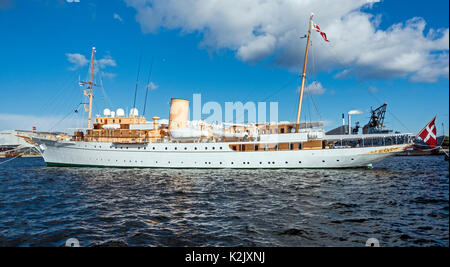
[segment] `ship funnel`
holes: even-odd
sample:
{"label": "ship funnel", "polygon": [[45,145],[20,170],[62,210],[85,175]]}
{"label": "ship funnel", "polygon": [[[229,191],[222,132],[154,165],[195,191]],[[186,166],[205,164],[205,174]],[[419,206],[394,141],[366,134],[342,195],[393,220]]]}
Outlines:
{"label": "ship funnel", "polygon": [[189,102],[188,100],[180,99],[176,99],[172,98],[171,101],[170,105],[169,126],[169,130],[171,129],[186,128],[187,126],[189,107]]}

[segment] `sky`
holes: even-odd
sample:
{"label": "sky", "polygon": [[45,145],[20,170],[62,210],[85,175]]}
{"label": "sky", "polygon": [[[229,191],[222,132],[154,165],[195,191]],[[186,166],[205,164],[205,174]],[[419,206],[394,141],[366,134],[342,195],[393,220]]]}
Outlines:
{"label": "sky", "polygon": [[442,0],[419,1],[389,0],[322,0],[318,1],[292,0],[278,1],[264,0],[111,0],[107,1],[81,0],[0,0],[0,88],[1,92],[0,129],[28,129],[69,131],[75,127],[87,127],[87,116],[82,107],[86,100],[77,81],[88,79],[91,48],[96,46],[95,63],[96,83],[103,86],[95,88],[94,113],[102,113],[104,108],[129,110],[133,107],[136,84],[137,88],[136,106],[142,113],[147,89],[148,97],[145,116],[149,119],[156,115],[168,119],[170,98],[193,99],[193,94],[201,94],[202,102],[216,101],[224,108],[226,102],[268,102],[278,102],[278,117],[280,121],[295,121],[297,112],[299,79],[303,66],[306,41],[302,36],[306,35],[310,13],[314,12],[313,20],[327,35],[330,42],[325,42],[318,32],[312,31],[305,92],[301,121],[324,121],[326,131],[342,124],[340,114],[359,109],[363,114],[352,116],[352,122],[359,121],[362,127],[369,121],[370,109],[388,103],[385,125],[395,131],[417,133],[436,115],[437,134],[448,133],[449,121],[449,2]]}

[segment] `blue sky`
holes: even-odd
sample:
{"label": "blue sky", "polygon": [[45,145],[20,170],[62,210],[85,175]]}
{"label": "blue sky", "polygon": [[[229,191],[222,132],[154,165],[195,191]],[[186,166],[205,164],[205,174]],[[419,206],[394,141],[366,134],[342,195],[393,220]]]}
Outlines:
{"label": "blue sky", "polygon": [[210,7],[204,0],[166,1],[125,0],[97,1],[82,0],[78,3],[54,0],[40,1],[0,0],[0,82],[1,86],[0,129],[21,128],[29,129],[35,124],[39,130],[60,129],[68,125],[60,122],[66,116],[71,119],[85,114],[71,112],[83,101],[77,78],[87,79],[88,67],[84,61],[70,61],[70,55],[81,55],[89,60],[91,47],[96,46],[104,88],[96,90],[94,111],[100,112],[105,108],[132,108],[139,58],[142,54],[142,63],[138,94],[137,107],[142,111],[144,91],[152,56],[154,60],[151,82],[158,88],[149,92],[146,117],[157,115],[167,119],[169,111],[168,103],[172,97],[191,99],[194,93],[201,93],[203,102],[216,101],[224,105],[224,101],[279,101],[279,120],[295,121],[298,98],[297,89],[299,82],[296,78],[302,67],[305,40],[298,38],[305,33],[309,11],[315,11],[315,21],[327,34],[331,44],[324,43],[318,33],[314,33],[309,65],[307,84],[319,84],[317,91],[311,86],[303,104],[302,120],[324,120],[327,130],[340,125],[342,113],[357,109],[365,113],[351,118],[363,125],[368,121],[369,109],[387,101],[389,111],[385,122],[390,129],[416,133],[437,114],[438,133],[442,133],[442,122],[448,135],[449,122],[448,37],[449,6],[447,1],[402,1],[387,0],[366,5],[360,0],[346,0],[339,6],[320,1],[313,6],[302,6],[304,1],[290,1],[298,10],[281,5],[269,9],[255,0],[232,6],[221,3],[220,8]]}

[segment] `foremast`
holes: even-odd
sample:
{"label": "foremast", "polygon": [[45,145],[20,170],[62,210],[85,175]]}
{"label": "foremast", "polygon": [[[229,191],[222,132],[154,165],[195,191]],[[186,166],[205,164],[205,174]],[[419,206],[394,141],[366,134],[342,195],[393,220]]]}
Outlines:
{"label": "foremast", "polygon": [[85,95],[89,97],[89,107],[87,110],[85,105],[85,109],[87,113],[88,111],[88,129],[92,128],[91,127],[92,112],[93,94],[93,90],[94,82],[93,84],[94,66],[94,56],[96,52],[96,51],[95,47],[92,47],[91,61],[91,65],[90,67],[91,71],[90,76],[90,81],[88,82],[80,82],[80,84],[88,84],[89,93],[88,94],[86,90],[83,91]]}
{"label": "foremast", "polygon": [[310,17],[309,24],[309,25],[307,37],[306,52],[305,50],[304,66],[302,76],[302,81],[301,85],[299,101],[298,108],[296,123],[296,128],[295,132],[298,133],[299,131],[300,120],[302,105],[304,89],[305,82],[306,76],[307,62],[309,50],[310,36],[311,35],[312,21],[314,15],[312,12]]}

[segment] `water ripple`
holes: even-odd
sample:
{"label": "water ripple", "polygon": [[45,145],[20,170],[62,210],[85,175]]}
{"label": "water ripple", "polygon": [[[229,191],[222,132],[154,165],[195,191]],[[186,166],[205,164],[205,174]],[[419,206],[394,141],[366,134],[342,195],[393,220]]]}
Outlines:
{"label": "water ripple", "polygon": [[51,168],[45,167],[41,159],[21,158],[0,166],[0,246],[63,246],[68,238],[76,237],[83,246],[364,246],[366,240],[371,237],[378,238],[382,246],[448,246],[449,212],[449,165],[440,157],[395,157],[375,165],[375,169],[327,170],[204,170]]}

